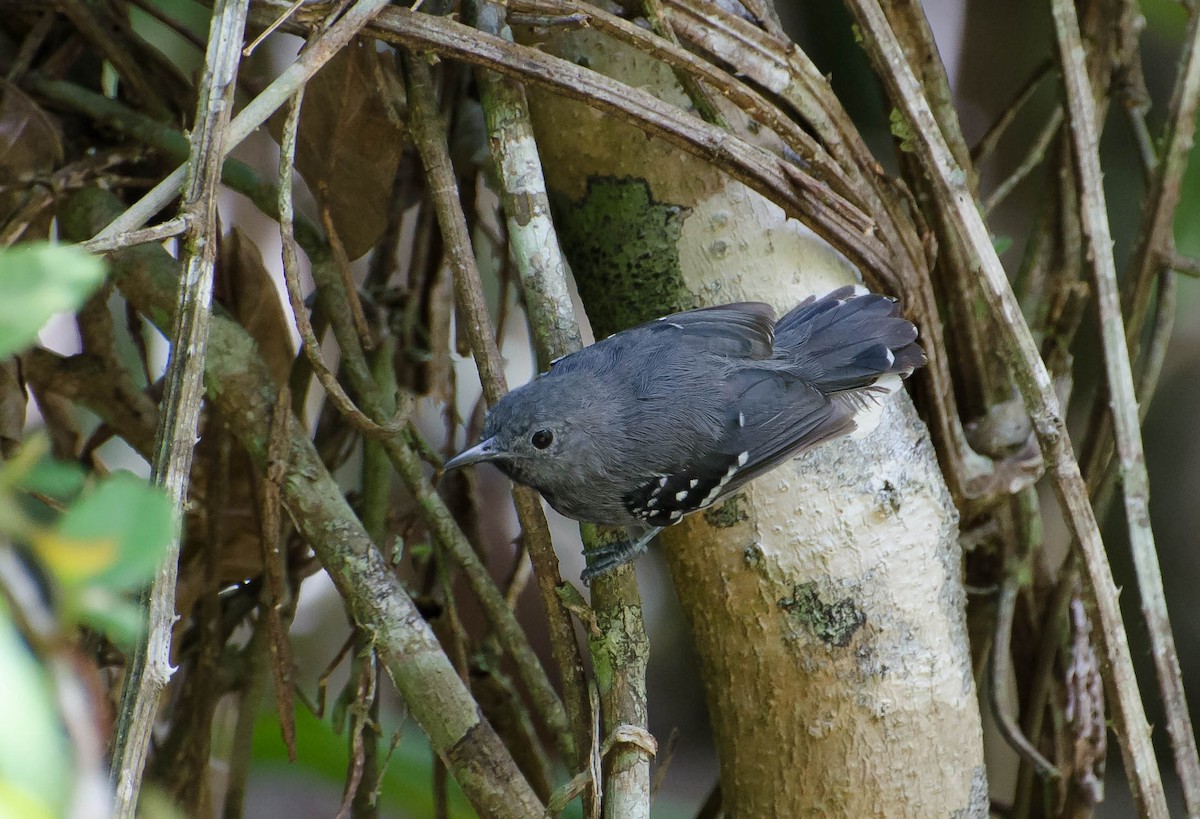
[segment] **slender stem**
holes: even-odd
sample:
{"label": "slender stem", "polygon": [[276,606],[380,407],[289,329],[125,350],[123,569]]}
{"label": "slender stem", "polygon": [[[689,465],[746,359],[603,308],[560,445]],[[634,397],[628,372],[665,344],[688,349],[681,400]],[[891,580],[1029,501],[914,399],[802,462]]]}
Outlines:
{"label": "slender stem", "polygon": [[[478,79],[495,167],[499,178],[510,249],[519,278],[539,362],[544,367],[557,358],[579,349],[582,344],[566,279],[566,265],[551,218],[549,200],[523,86],[492,72],[480,71]],[[587,691],[581,654],[570,616],[557,591],[563,582],[551,539],[538,530],[526,533],[524,544],[534,568],[538,591],[548,618],[552,649],[559,671],[580,765],[586,762],[591,719],[587,708]],[[467,13],[477,28],[502,37],[507,33],[501,5],[488,2],[466,4]]]}
{"label": "slender stem", "polygon": [[356,430],[372,438],[384,438],[399,434],[405,427],[412,400],[395,401],[396,409],[386,423],[378,423],[357,407],[345,391],[321,355],[320,346],[300,290],[298,254],[293,229],[293,208],[292,179],[295,148],[304,88],[300,88],[294,96],[285,121],[280,153],[278,206],[284,276],[289,301],[302,342],[301,347],[319,381],[333,405]]}
{"label": "slender stem", "polygon": [[[1149,482],[1141,437],[1137,398],[1122,314],[1100,159],[1097,114],[1088,74],[1086,56],[1073,0],[1053,0],[1052,9],[1059,50],[1079,185],[1081,219],[1088,245],[1085,256],[1090,263],[1097,307],[1108,391],[1121,477],[1126,520],[1143,614],[1146,622],[1176,764],[1182,782],[1187,786],[1190,814],[1200,814],[1200,760],[1185,696],[1178,656],[1171,629],[1149,511]],[[1150,241],[1161,240],[1152,227]],[[1157,215],[1164,207],[1159,203],[1151,210]],[[1200,70],[1194,78],[1200,89]]]}
{"label": "slender stem", "polygon": [[[419,57],[410,56],[405,62],[409,94],[411,131],[427,175],[428,183],[454,277],[456,303],[466,331],[488,403],[493,404],[507,392],[507,384],[483,294],[479,271],[476,265],[449,155],[445,126],[439,112],[430,67]],[[526,487],[514,487],[514,495],[522,527],[528,537],[548,545],[550,540],[547,523],[536,496]],[[553,717],[552,728],[561,753],[567,759],[574,760],[575,744],[561,701],[555,696],[543,698],[542,713]]]}
{"label": "slender stem", "polygon": [[176,508],[176,530],[148,594],[148,630],[131,659],[116,725],[112,772],[115,785],[114,813],[118,818],[135,816],[146,758],[162,692],[174,671],[170,661],[171,632],[176,619],[175,595],[182,524],[204,387],[203,378],[210,324],[213,281],[219,227],[216,212],[218,188],[249,0],[221,0],[214,8],[192,139],[192,148],[181,211],[188,224],[174,322],[170,336],[172,342],[152,464],[152,481],[167,491]]}
{"label": "slender stem", "polygon": [[1079,542],[1091,601],[1099,616],[1103,658],[1102,671],[1114,705],[1114,721],[1136,801],[1144,816],[1164,817],[1168,816],[1161,778],[1155,758],[1110,567],[1088,493],[1073,452],[1054,387],[1017,302],[961,168],[954,161],[916,79],[878,4],[872,0],[847,0],[865,34],[865,46],[895,105],[899,108],[913,135],[913,148],[939,194],[948,205],[961,240],[978,263],[984,298],[997,328],[1000,351],[1007,359],[1034,425],[1044,457],[1070,529]]}
{"label": "slender stem", "polygon": [[[388,4],[389,0],[360,0],[327,30],[313,40],[300,56],[230,122],[224,141],[224,152],[228,153],[260,126],[330,59],[336,54],[377,14]],[[115,234],[140,228],[177,194],[187,166],[181,165],[125,212],[102,230],[95,238],[107,238]]]}
{"label": "slender stem", "polygon": [[[370,633],[376,650],[414,720],[427,735],[434,751],[443,759],[479,815],[507,819],[541,817],[546,812],[493,728],[481,717],[478,704],[458,676],[421,613],[350,508],[344,494],[327,469],[302,424],[292,422],[281,498],[298,532],[312,548],[360,625]],[[267,470],[270,419],[278,402],[278,392],[253,339],[229,317],[217,315],[213,320],[206,370],[209,397],[259,470]],[[119,252],[112,261],[113,277],[125,298],[162,327],[169,324],[175,307],[171,292],[179,264],[160,248],[144,246]],[[66,236],[81,241],[120,213],[122,204],[109,192],[89,187],[65,202],[59,213]]]}
{"label": "slender stem", "polygon": [[1064,116],[1062,109],[1058,107],[1044,125],[1027,154],[1018,167],[1004,179],[986,199],[983,205],[985,213],[990,214],[1045,158],[1045,154],[1061,126]]}
{"label": "slender stem", "polygon": [[91,253],[104,253],[123,248],[151,242],[160,242],[166,239],[185,233],[189,228],[188,217],[182,214],[153,226],[123,233],[101,240],[95,240],[82,243],[81,247]]}

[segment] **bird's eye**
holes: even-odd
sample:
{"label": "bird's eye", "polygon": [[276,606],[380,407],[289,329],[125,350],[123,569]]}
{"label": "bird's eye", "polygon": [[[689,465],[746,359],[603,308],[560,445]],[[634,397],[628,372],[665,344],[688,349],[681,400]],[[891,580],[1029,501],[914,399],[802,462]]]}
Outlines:
{"label": "bird's eye", "polygon": [[547,429],[538,429],[531,437],[531,442],[536,449],[546,449],[553,441],[554,436],[551,430]]}

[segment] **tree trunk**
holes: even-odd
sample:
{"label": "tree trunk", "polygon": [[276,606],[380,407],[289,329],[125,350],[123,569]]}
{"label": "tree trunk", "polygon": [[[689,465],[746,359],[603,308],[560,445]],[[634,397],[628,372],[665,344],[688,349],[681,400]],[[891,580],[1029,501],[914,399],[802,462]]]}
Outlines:
{"label": "tree trunk", "polygon": [[[986,816],[988,800],[979,717],[966,634],[956,514],[925,429],[906,395],[893,399],[878,430],[864,439],[836,441],[785,465],[720,505],[669,530],[662,538],[677,591],[690,623],[702,666],[720,760],[724,807],[729,816]],[[530,99],[562,240],[597,337],[672,310],[744,300],[766,300],[782,313],[805,297],[858,279],[843,257],[780,209],[712,166],[578,103],[534,92]],[[542,47],[687,107],[687,99],[668,68],[593,31],[555,36]],[[744,137],[770,144],[773,135],[758,131],[727,106],[721,112]]]}

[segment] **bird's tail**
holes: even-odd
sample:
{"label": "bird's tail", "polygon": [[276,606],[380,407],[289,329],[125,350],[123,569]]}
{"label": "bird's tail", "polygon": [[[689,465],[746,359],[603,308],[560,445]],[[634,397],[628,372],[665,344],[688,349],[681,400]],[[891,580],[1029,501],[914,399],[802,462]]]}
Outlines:
{"label": "bird's tail", "polygon": [[775,327],[776,347],[794,355],[798,375],[830,397],[853,411],[858,434],[863,434],[876,425],[883,398],[901,388],[901,381],[926,362],[923,350],[916,342],[918,329],[900,314],[899,306],[892,298],[870,293],[860,285],[841,287],[821,297],[811,296],[780,318]]}

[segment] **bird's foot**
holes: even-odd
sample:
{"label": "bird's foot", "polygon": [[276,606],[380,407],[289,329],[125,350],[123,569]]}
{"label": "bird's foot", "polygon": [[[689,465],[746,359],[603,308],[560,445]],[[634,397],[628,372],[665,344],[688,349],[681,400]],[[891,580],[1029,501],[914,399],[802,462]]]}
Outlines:
{"label": "bird's foot", "polygon": [[587,565],[581,576],[582,582],[587,586],[596,576],[611,571],[646,552],[649,542],[662,530],[656,527],[635,537],[624,538],[600,545],[592,549],[585,549],[584,554]]}

